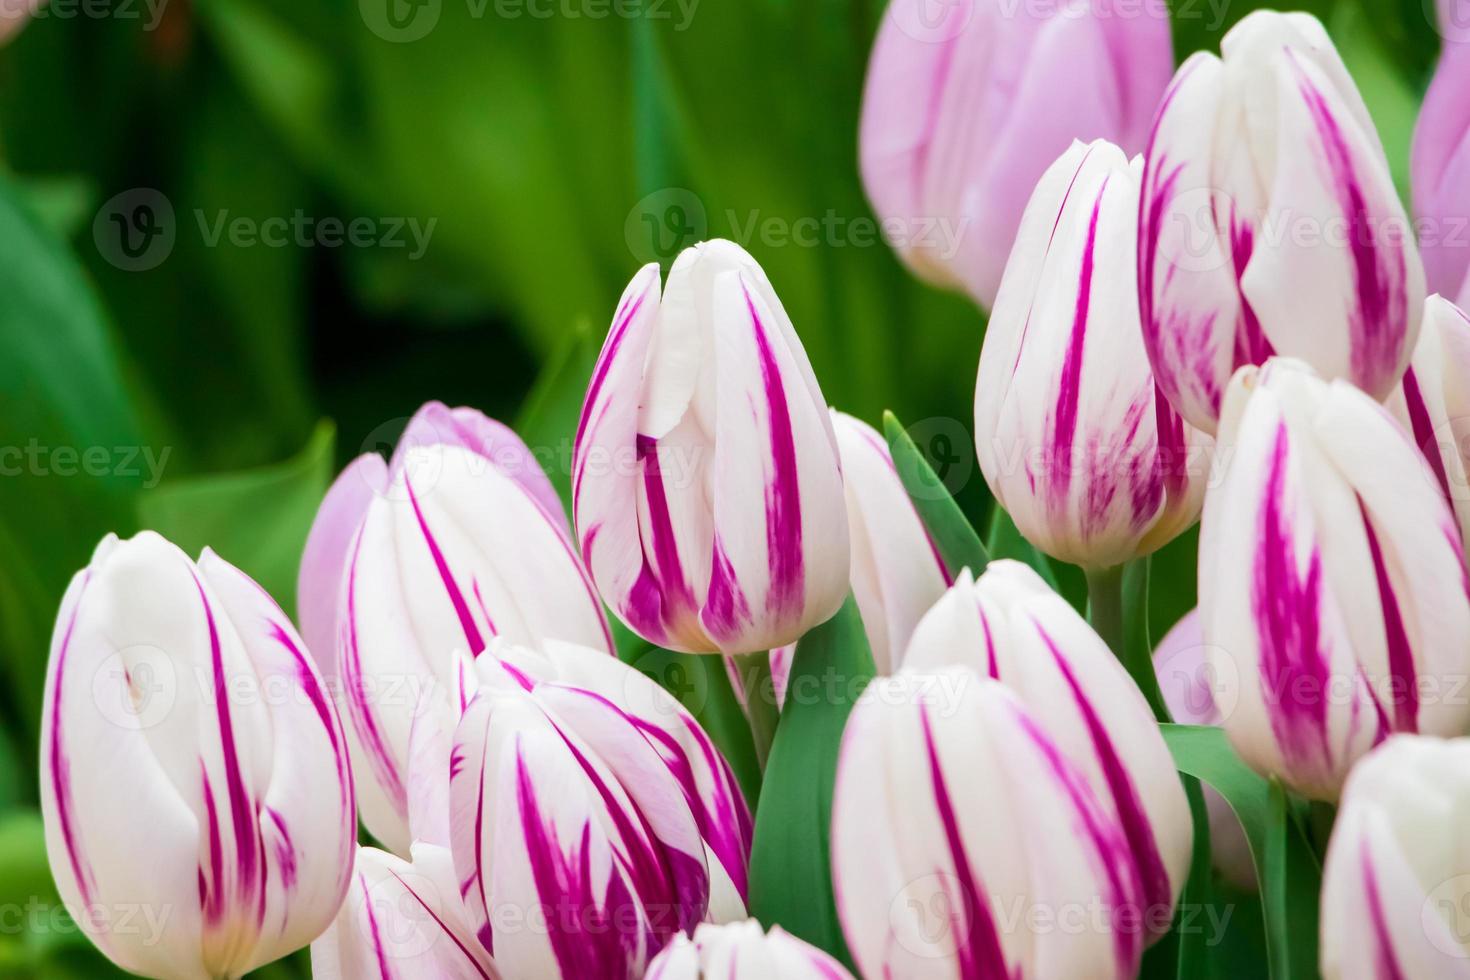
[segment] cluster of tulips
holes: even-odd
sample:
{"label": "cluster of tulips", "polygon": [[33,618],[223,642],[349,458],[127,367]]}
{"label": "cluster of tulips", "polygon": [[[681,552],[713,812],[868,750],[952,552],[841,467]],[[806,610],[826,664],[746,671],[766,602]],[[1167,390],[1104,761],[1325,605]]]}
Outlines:
{"label": "cluster of tulips", "polygon": [[[637,273],[621,298],[586,392],[572,458],[571,515],[518,435],[472,409],[425,405],[390,458],[362,455],[341,474],[321,506],[300,563],[297,627],[250,578],[207,549],[196,562],[154,533],[104,540],[61,602],[45,691],[42,786],[49,854],[60,893],[99,949],[126,969],[161,978],[233,978],[309,944],[316,976],[356,978],[845,978],[1129,978],[1173,922],[1192,863],[1198,813],[1159,724],[1170,717],[1152,665],[1127,662],[1117,626],[1119,569],[1200,523],[1199,604],[1157,651],[1203,687],[1168,692],[1177,720],[1222,726],[1240,759],[1292,799],[1336,806],[1320,894],[1321,970],[1331,978],[1470,976],[1453,884],[1469,876],[1470,738],[1470,581],[1466,569],[1470,321],[1445,295],[1464,295],[1470,255],[1419,247],[1361,98],[1320,23],[1305,14],[1255,13],[1172,76],[1167,18],[1005,17],[978,0],[926,21],[917,0],[895,0],[873,56],[862,129],[863,176],[884,218],[954,220],[969,228],[953,253],[907,247],[911,267],[991,308],[975,396],[975,450],[994,499],[1036,550],[1084,569],[1092,589],[1091,623],[1027,563],[957,566],[878,431],[829,407],[773,283],[738,245],[711,240]],[[731,766],[685,703],[618,657],[608,613],[647,644],[726,658],[762,761],[818,667],[801,639],[855,605],[871,677],[842,729],[830,805],[830,887],[846,948],[824,950],[750,915],[753,810]],[[1450,45],[1420,124],[1414,188],[1425,211],[1470,199],[1470,60]],[[108,928],[114,910],[141,906],[166,912],[150,941]],[[1223,828],[1215,860],[1238,875]],[[1040,908],[1075,924],[1037,924]],[[358,845],[358,819],[381,847]]]}

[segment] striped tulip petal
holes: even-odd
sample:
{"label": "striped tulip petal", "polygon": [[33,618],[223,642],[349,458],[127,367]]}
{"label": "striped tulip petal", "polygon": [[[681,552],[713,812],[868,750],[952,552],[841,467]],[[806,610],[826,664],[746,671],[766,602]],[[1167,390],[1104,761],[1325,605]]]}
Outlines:
{"label": "striped tulip petal", "polygon": [[1200,450],[1208,440],[1185,424],[1159,395],[1145,355],[1132,265],[1138,204],[1138,163],[1130,164],[1117,147],[1100,142],[1074,145],[1045,173],[1027,208],[982,348],[975,403],[978,461],[990,487],[1025,536],[1050,555],[1091,568],[1111,567],[1157,548],[1188,527],[1198,515],[1205,481]]}
{"label": "striped tulip petal", "polygon": [[451,844],[459,887],[478,938],[508,975],[547,977],[640,977],[648,962],[677,932],[691,928],[706,914],[710,886],[701,834],[680,786],[642,731],[609,700],[584,689],[535,681],[511,663],[481,659],[481,685],[457,729],[451,757]]}
{"label": "striped tulip petal", "polygon": [[831,956],[777,927],[766,933],[755,920],[747,920],[720,926],[705,924],[698,927],[692,940],[684,936],[677,937],[651,964],[644,980],[802,980],[852,980],[851,974]]}
{"label": "striped tulip petal", "polygon": [[1456,733],[1470,720],[1470,711],[1449,691],[1470,666],[1470,609],[1458,527],[1431,470],[1405,431],[1374,400],[1344,382],[1324,382],[1301,363],[1275,358],[1262,369],[1244,368],[1232,383],[1222,417],[1221,441],[1231,462],[1209,499],[1201,545],[1203,635],[1210,660],[1218,675],[1239,680],[1223,724],[1243,758],[1263,773],[1279,775],[1305,796],[1334,800],[1352,763],[1390,732]]}
{"label": "striped tulip petal", "polygon": [[[1169,922],[1172,904],[1152,908],[1137,877],[1126,831],[1041,720],[1002,685],[966,667],[933,673],[905,672],[874,682],[874,691],[855,708],[843,736],[833,807],[833,875],[844,934],[864,976],[942,977],[1134,977],[1151,924]],[[1065,915],[1068,929],[1037,927],[1037,921],[1062,922]],[[935,691],[953,692],[955,698],[936,698]]]}
{"label": "striped tulip petal", "polygon": [[1399,381],[1414,345],[1424,292],[1424,270],[1375,129],[1355,86],[1321,24],[1309,15],[1258,11],[1238,23],[1222,41],[1222,57],[1199,53],[1183,65],[1161,104],[1147,152],[1139,217],[1138,280],[1147,348],[1162,391],[1185,418],[1205,431],[1215,432],[1223,393],[1232,371],[1279,353],[1304,359],[1329,378],[1344,378],[1382,400]]}
{"label": "striped tulip petal", "polygon": [[688,652],[748,653],[783,645],[834,614],[847,590],[848,551],[836,441],[823,399],[794,329],[759,266],[738,245],[716,240],[687,249],[676,261],[660,296],[656,267],[643,269],[625,291],[586,395],[574,458],[574,509],[582,553],[602,595],[630,628],[653,643]]}
{"label": "striped tulip petal", "polygon": [[[48,851],[58,888],[80,925],[109,958],[135,973],[172,978],[237,976],[310,943],[331,921],[346,889],[356,824],[345,737],[322,679],[294,628],[273,601],[249,578],[207,550],[197,564],[156,534],[146,533],[125,542],[108,536],[67,592],[54,636],[43,711],[42,796]],[[130,911],[152,924],[146,930],[109,930],[108,917]]]}
{"label": "striped tulip petal", "polygon": [[1470,740],[1395,735],[1361,761],[1347,781],[1325,861],[1321,900],[1321,966],[1325,980],[1408,980],[1470,977],[1470,952],[1461,920],[1470,872],[1458,831],[1470,799]]}
{"label": "striped tulip petal", "polygon": [[[967,570],[918,625],[903,662],[905,670],[935,671],[959,663],[1005,684],[1041,724],[1073,766],[1085,776],[1100,805],[1124,831],[1132,857],[1128,872],[1149,908],[1169,910],[1182,889],[1189,867],[1193,835],[1187,801],[1179,781],[1154,776],[1171,768],[1173,761],[1142,695],[1109,648],[1078,613],[1025,564],[999,559],[975,582]],[[1168,926],[1168,914],[1150,924]]]}
{"label": "striped tulip petal", "polygon": [[358,847],[350,890],[331,928],[311,945],[312,976],[321,980],[499,980],[499,973],[470,929],[458,898],[450,855],[443,847],[414,845],[412,863],[374,848]]}
{"label": "striped tulip petal", "polygon": [[[1463,19],[1470,9],[1462,6],[1461,20],[1453,26],[1458,43],[1445,43],[1433,80],[1423,102],[1414,133],[1411,162],[1414,210],[1421,227],[1420,244],[1429,289],[1463,305],[1470,305],[1470,256],[1467,252],[1465,222],[1470,210],[1470,108],[1463,96],[1470,83],[1470,34],[1470,22]],[[1457,0],[1443,0],[1447,18]]]}

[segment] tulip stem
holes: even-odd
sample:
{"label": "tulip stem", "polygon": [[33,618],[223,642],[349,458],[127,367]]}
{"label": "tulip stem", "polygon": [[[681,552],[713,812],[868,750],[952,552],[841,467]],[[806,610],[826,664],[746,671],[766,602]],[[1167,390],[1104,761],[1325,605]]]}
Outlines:
{"label": "tulip stem", "polygon": [[[1125,565],[1087,573],[1089,596],[1089,619],[1094,629],[1107,644],[1135,682],[1159,722],[1169,722],[1171,718],[1163,699],[1152,661],[1145,617],[1147,602],[1146,566],[1142,567],[1143,579],[1135,575],[1132,588],[1125,588]],[[1134,621],[1130,624],[1127,614],[1131,604],[1135,611]]]}
{"label": "tulip stem", "polygon": [[1089,601],[1089,620],[1094,629],[1120,660],[1125,660],[1125,641],[1123,595],[1123,565],[1107,569],[1086,571]]}
{"label": "tulip stem", "polygon": [[764,772],[779,719],[779,714],[768,651],[744,655],[737,655],[734,659],[744,695],[745,705],[759,767]]}

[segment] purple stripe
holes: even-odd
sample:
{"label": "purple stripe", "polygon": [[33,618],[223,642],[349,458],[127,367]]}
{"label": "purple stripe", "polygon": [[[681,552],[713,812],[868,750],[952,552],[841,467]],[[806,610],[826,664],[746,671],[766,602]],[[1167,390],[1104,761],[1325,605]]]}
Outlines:
{"label": "purple stripe", "polygon": [[1365,899],[1368,906],[1376,956],[1376,976],[1384,980],[1405,980],[1393,949],[1390,930],[1387,923],[1369,845],[1365,838],[1361,848],[1361,866]]}
{"label": "purple stripe", "polygon": [[346,634],[342,660],[345,690],[348,697],[348,714],[371,763],[378,780],[398,813],[403,816],[406,812],[406,795],[394,758],[387,748],[366,695],[357,631],[355,589],[362,537],[360,529],[355,542],[347,580],[347,612],[345,626]]}
{"label": "purple stripe", "polygon": [[696,608],[696,601],[682,569],[677,542],[662,476],[657,439],[639,434],[636,438],[637,456],[642,464],[645,495],[650,521],[649,531],[656,570],[645,565],[660,597],[658,617],[665,625],[673,618],[682,616]]}
{"label": "purple stripe", "polygon": [[580,415],[574,442],[574,455],[580,454],[582,440],[588,423],[591,411],[601,392],[612,364],[615,360],[628,328],[639,311],[647,295],[647,286],[644,291],[625,306],[624,310],[615,315],[614,322],[589,384]]}
{"label": "purple stripe", "polygon": [[1064,498],[1072,477],[1071,450],[1074,441],[1082,380],[1082,369],[1094,267],[1094,257],[1098,224],[1109,177],[1105,178],[1094,202],[1082,258],[1072,329],[1059,380],[1060,389],[1053,425],[1050,461],[1061,468],[1059,479],[1051,484],[1051,493]]}
{"label": "purple stripe", "polygon": [[804,603],[804,558],[802,548],[802,526],[801,497],[792,424],[779,366],[748,288],[742,279],[742,285],[759,359],[768,409],[768,422],[773,470],[766,491],[766,526],[770,582],[765,608],[772,613],[800,613]]}
{"label": "purple stripe", "polygon": [[279,838],[276,849],[276,859],[281,868],[283,887],[287,890],[293,889],[297,875],[297,853],[284,817],[274,808],[267,806],[265,811]]}
{"label": "purple stripe", "polygon": [[[960,894],[946,896],[949,901],[949,925],[957,939],[958,980],[1003,980],[1011,975],[991,910],[989,896],[978,879],[966,851],[938,755],[927,709],[921,701],[919,707],[935,807],[942,824],[951,863]],[[942,872],[935,876],[948,889],[948,883]]]}
{"label": "purple stripe", "polygon": [[443,933],[449,937],[464,957],[480,976],[489,980],[491,975],[485,971],[476,958],[455,933],[442,919],[422,898],[397,872],[390,869],[389,873],[395,878],[433,920]]}
{"label": "purple stripe", "polygon": [[751,617],[747,601],[717,532],[713,542],[710,579],[705,606],[700,615],[701,623],[712,637],[723,639],[735,637]]}
{"label": "purple stripe", "polygon": [[1404,395],[1414,440],[1429,463],[1447,502],[1453,502],[1452,493],[1434,427],[1414,369],[1410,366],[1404,374],[1402,382]]}
{"label": "purple stripe", "polygon": [[92,905],[92,890],[91,873],[81,854],[79,841],[72,821],[69,773],[69,761],[64,749],[62,735],[62,719],[63,685],[67,655],[80,610],[81,602],[91,575],[90,568],[82,573],[82,580],[58,650],[56,662],[56,679],[51,708],[51,729],[49,743],[49,766],[58,819],[70,866],[84,905]]}
{"label": "purple stripe", "polygon": [[386,951],[383,944],[378,923],[374,913],[372,896],[365,876],[360,871],[358,875],[359,885],[363,894],[363,907],[368,920],[370,934],[381,980],[391,980],[392,976]]}
{"label": "purple stripe", "polygon": [[1368,545],[1372,559],[1384,627],[1391,686],[1390,694],[1393,711],[1393,732],[1418,733],[1417,718],[1419,707],[1416,668],[1412,649],[1378,538],[1366,509],[1359,497],[1359,506]]}
{"label": "purple stripe", "polygon": [[474,622],[471,610],[457,584],[444,556],[428,526],[406,472],[404,472],[404,485],[421,531],[445,589],[458,617],[466,638],[471,656],[478,656],[486,647]]}
{"label": "purple stripe", "polygon": [[201,910],[207,923],[217,923],[223,916],[223,879],[222,846],[219,822],[212,785],[208,778],[207,769],[201,757],[200,761],[201,779],[201,790],[206,812],[207,842],[209,874],[206,879],[203,868],[199,868]]}

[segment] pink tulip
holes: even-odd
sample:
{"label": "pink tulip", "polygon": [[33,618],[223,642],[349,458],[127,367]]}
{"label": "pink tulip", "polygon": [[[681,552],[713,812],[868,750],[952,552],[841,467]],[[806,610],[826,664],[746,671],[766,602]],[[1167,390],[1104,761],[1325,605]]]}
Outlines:
{"label": "pink tulip", "polygon": [[831,956],[777,927],[765,933],[758,922],[750,920],[722,926],[700,925],[692,940],[679,935],[651,964],[644,980],[852,980],[851,974]]}
{"label": "pink tulip", "polygon": [[1422,104],[1415,130],[1411,156],[1414,209],[1420,225],[1420,241],[1428,289],[1464,306],[1470,305],[1470,104],[1464,96],[1470,88],[1470,42],[1470,15],[1458,27],[1460,43],[1446,42],[1432,82]]}

